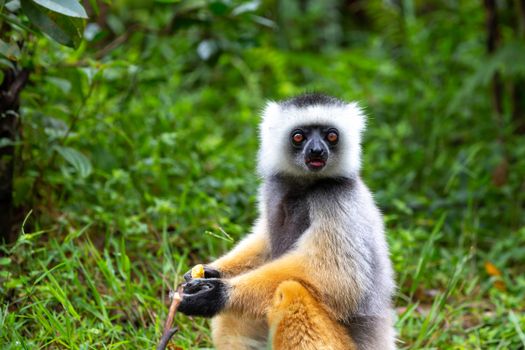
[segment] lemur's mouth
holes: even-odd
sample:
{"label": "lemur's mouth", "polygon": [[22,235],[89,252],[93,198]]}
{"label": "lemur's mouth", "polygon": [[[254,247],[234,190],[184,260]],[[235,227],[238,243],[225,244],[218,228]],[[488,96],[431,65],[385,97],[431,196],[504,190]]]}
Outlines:
{"label": "lemur's mouth", "polygon": [[307,158],[305,162],[309,169],[312,170],[316,171],[320,170],[325,167],[326,163],[326,160],[321,158]]}

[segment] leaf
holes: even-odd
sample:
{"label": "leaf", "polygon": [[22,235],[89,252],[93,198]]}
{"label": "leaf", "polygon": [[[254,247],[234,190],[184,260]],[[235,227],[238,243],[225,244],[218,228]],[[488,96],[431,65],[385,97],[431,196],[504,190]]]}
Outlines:
{"label": "leaf", "polygon": [[84,33],[84,37],[87,41],[91,41],[94,40],[99,33],[102,32],[102,28],[96,23],[88,23],[85,29]]}
{"label": "leaf", "polygon": [[66,94],[70,93],[72,87],[72,83],[69,80],[61,78],[50,76],[46,78],[47,82],[54,86],[58,88],[62,91],[62,93]]}
{"label": "leaf", "polygon": [[12,61],[18,61],[21,55],[20,50],[17,44],[15,43],[10,43],[12,44],[7,43],[0,39],[0,54]]}
{"label": "leaf", "polygon": [[11,263],[11,259],[7,257],[4,257],[0,258],[0,266],[10,265],[9,264]]}
{"label": "leaf", "polygon": [[55,148],[58,153],[77,171],[80,176],[84,178],[90,175],[92,171],[92,166],[90,161],[85,155],[78,151],[70,147],[56,146]]}
{"label": "leaf", "polygon": [[497,280],[495,281],[494,282],[494,287],[500,291],[504,292],[505,291],[507,290],[505,282],[501,280]]}
{"label": "leaf", "polygon": [[31,0],[21,0],[22,9],[33,25],[48,35],[54,40],[63,45],[75,48],[80,45],[82,38],[85,24],[83,19],[66,16],[56,12],[47,9],[35,3]]}
{"label": "leaf", "polygon": [[98,16],[100,12],[100,7],[99,9],[98,1],[96,0],[89,0],[91,7],[96,15]]}
{"label": "leaf", "polygon": [[506,291],[506,286],[505,282],[501,279],[502,274],[500,270],[493,264],[490,262],[486,261],[484,265],[486,271],[489,276],[494,277],[493,282],[494,287],[499,290],[502,291]]}
{"label": "leaf", "polygon": [[176,5],[176,13],[180,14],[182,13],[186,13],[204,8],[208,5],[208,1],[204,0],[194,0],[192,1],[182,1]]}
{"label": "leaf", "polygon": [[257,10],[260,6],[260,2],[261,1],[258,0],[254,1],[250,1],[242,4],[238,6],[232,11],[232,15],[235,16],[248,12],[252,12],[257,11]]}
{"label": "leaf", "polygon": [[204,40],[198,45],[197,50],[197,52],[200,58],[205,61],[207,60],[214,54],[218,51],[218,47],[217,43],[213,40]]}
{"label": "leaf", "polygon": [[15,146],[21,144],[20,142],[17,142],[7,137],[1,137],[0,140],[0,148],[11,146]]}
{"label": "leaf", "polygon": [[7,59],[0,57],[0,68],[5,69],[15,69],[15,64]]}
{"label": "leaf", "polygon": [[489,276],[500,276],[502,275],[500,270],[493,264],[492,263],[487,261],[484,265],[486,271]]}
{"label": "leaf", "polygon": [[516,315],[511,309],[509,313],[509,318],[515,327],[515,329],[524,347],[525,347],[525,335],[522,330],[522,325],[523,323],[520,324],[520,321]]}
{"label": "leaf", "polygon": [[495,73],[501,73],[503,78],[513,78],[517,76],[525,77],[525,45],[523,42],[514,40],[500,47],[493,55],[482,61],[482,63],[470,78],[469,76],[464,82],[462,87],[458,91],[447,108],[446,113],[449,115],[463,108],[465,99],[475,95],[479,86],[487,86],[490,82]]}
{"label": "leaf", "polygon": [[19,176],[14,179],[13,188],[13,201],[17,206],[27,202],[31,197],[33,193],[33,188],[35,180],[35,176],[28,175],[23,177]]}
{"label": "leaf", "polygon": [[277,24],[273,21],[267,18],[260,16],[255,15],[251,15],[250,17],[252,21],[263,26],[265,26],[269,28],[275,29],[277,28]]}
{"label": "leaf", "polygon": [[18,0],[12,0],[5,4],[5,8],[9,11],[12,12],[16,12],[20,7],[20,1]]}
{"label": "leaf", "polygon": [[87,19],[88,17],[86,12],[82,5],[78,1],[74,0],[32,0],[36,3],[50,10],[67,16]]}
{"label": "leaf", "polygon": [[214,15],[220,16],[225,14],[228,12],[229,8],[226,4],[221,1],[214,1],[208,4],[209,8]]}

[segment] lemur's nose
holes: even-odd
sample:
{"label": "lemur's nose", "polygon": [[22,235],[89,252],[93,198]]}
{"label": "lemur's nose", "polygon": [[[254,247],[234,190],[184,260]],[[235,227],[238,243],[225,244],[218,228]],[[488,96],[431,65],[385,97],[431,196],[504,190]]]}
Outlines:
{"label": "lemur's nose", "polygon": [[313,147],[311,148],[310,149],[310,156],[315,156],[319,157],[324,156],[325,151],[324,150],[322,147]]}

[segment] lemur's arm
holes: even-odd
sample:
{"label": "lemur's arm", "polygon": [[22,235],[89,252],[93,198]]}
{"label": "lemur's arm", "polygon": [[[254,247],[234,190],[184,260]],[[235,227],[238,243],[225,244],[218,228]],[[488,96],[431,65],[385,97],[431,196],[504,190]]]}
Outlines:
{"label": "lemur's arm", "polygon": [[253,232],[241,241],[229,252],[215,261],[207,265],[211,268],[218,270],[222,278],[229,278],[256,268],[263,264],[269,258],[269,243],[267,235],[261,224],[256,224]]}
{"label": "lemur's arm", "polygon": [[208,279],[196,279],[188,282],[184,290],[184,298],[178,310],[188,315],[197,315],[211,317],[221,311],[233,311],[240,314],[244,314],[259,318],[265,316],[270,306],[275,292],[281,282],[289,280],[297,281],[307,287],[315,296],[322,282],[313,279],[307,268],[307,257],[297,254],[287,254],[279,258],[261,266],[253,270],[229,279],[212,278]]}
{"label": "lemur's arm", "polygon": [[[204,266],[204,274],[205,278],[230,278],[245,272],[256,268],[266,262],[270,255],[270,251],[269,240],[267,235],[267,231],[264,220],[260,219],[255,224],[252,233],[247,236],[242,240],[229,252],[215,261]],[[184,276],[187,282],[192,279],[190,270]]]}

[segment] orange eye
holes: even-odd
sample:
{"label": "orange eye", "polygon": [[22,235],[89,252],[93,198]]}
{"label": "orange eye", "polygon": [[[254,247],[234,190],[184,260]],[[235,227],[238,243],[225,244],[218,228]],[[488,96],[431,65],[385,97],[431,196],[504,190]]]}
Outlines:
{"label": "orange eye", "polygon": [[329,132],[326,137],[326,138],[330,143],[334,143],[338,141],[338,134],[334,132]]}
{"label": "orange eye", "polygon": [[301,133],[295,133],[292,138],[294,143],[298,144],[302,142],[303,140],[304,142],[304,135]]}

